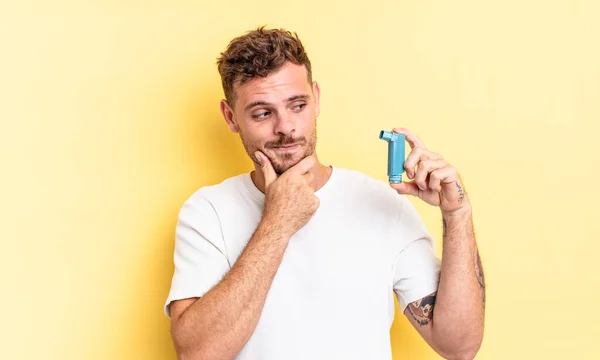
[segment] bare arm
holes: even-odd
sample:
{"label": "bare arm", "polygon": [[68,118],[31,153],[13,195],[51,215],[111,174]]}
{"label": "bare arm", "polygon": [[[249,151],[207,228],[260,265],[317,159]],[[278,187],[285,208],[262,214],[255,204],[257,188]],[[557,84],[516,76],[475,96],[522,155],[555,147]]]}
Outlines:
{"label": "bare arm", "polygon": [[181,359],[229,359],[234,357],[248,341],[255,328],[261,313],[267,294],[285,251],[289,238],[274,231],[275,224],[263,221],[258,227],[248,244],[232,268],[220,282],[202,297],[196,300],[175,302],[171,305],[172,325],[172,334],[177,352]]}
{"label": "bare arm", "polygon": [[308,222],[318,208],[319,202],[310,185],[313,176],[309,172],[316,160],[312,157],[306,158],[280,176],[276,175],[268,159],[264,157],[261,161],[265,180],[265,205],[261,222],[234,265],[221,281],[201,297],[181,300],[171,303],[171,333],[179,359],[205,360],[210,359],[231,359],[237,355],[250,338],[256,327],[274,277],[279,267],[291,236]]}
{"label": "bare arm", "polygon": [[433,324],[433,338],[440,347],[459,349],[459,353],[466,354],[468,358],[473,358],[479,349],[483,335],[485,290],[483,280],[483,271],[480,265],[480,260],[474,234],[471,211],[470,207],[455,214],[443,214],[443,221],[445,225],[443,243],[442,266]]}
{"label": "bare arm", "polygon": [[438,291],[420,300],[410,304],[405,311],[406,316],[429,344],[441,355],[449,359],[472,359],[479,349],[483,336],[485,297],[485,285],[482,267],[474,236],[470,207],[458,213],[443,215],[444,231],[441,275]]}
{"label": "bare arm", "polygon": [[400,193],[416,196],[430,205],[437,206],[441,209],[444,228],[442,261],[440,279],[437,292],[423,298],[407,306],[405,313],[409,320],[433,349],[443,356],[450,359],[472,359],[478,351],[483,337],[485,303],[485,285],[482,268],[474,233],[471,207],[463,184],[456,169],[445,161],[441,155],[429,151],[418,137],[407,129],[397,128],[395,132],[404,134],[412,149],[405,163],[406,175],[415,181],[390,185]]}

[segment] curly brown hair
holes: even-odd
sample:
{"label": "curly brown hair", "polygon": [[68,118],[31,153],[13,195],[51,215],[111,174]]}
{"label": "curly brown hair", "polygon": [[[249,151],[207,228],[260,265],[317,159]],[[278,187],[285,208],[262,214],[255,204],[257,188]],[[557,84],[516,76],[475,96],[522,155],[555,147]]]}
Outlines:
{"label": "curly brown hair", "polygon": [[266,76],[278,70],[288,61],[298,65],[304,65],[307,70],[309,84],[312,84],[311,63],[297,34],[283,29],[266,29],[262,26],[232,40],[226,49],[217,60],[218,70],[221,76],[222,84],[225,96],[230,106],[233,107],[236,101],[234,85],[237,81],[241,85],[253,78]]}

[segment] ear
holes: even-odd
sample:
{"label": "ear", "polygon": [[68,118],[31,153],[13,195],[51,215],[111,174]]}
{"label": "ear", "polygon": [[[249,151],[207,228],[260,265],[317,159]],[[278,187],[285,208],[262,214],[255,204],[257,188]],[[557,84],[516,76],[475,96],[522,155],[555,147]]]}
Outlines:
{"label": "ear", "polygon": [[320,91],[318,83],[315,81],[314,80],[312,85],[313,89],[313,93],[315,101],[315,118],[317,118],[319,116],[320,112]]}
{"label": "ear", "polygon": [[222,99],[220,103],[220,109],[223,116],[225,120],[231,131],[235,133],[239,133],[239,128],[235,120],[234,112],[228,103],[226,99]]}

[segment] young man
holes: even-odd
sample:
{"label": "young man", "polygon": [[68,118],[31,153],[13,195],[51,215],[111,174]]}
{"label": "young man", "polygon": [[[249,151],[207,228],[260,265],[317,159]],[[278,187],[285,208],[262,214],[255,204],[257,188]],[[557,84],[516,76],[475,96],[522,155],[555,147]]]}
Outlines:
{"label": "young man", "polygon": [[[185,202],[181,209],[176,230],[175,271],[165,310],[171,321],[171,331],[176,350],[180,359],[362,359],[391,359],[389,330],[394,318],[394,292],[398,297],[401,309],[431,347],[442,356],[451,359],[472,359],[482,342],[484,318],[484,279],[473,230],[470,204],[457,171],[439,155],[426,149],[420,139],[406,129],[393,129],[405,135],[412,149],[404,164],[410,182],[387,184],[357,172],[320,164],[316,152],[316,119],[319,114],[319,86],[312,79],[310,62],[298,37],[288,31],[259,28],[233,40],[217,62],[226,99],[221,101],[221,111],[230,130],[239,134],[245,148],[255,165],[255,170],[200,189]],[[416,196],[441,210],[444,226],[442,262],[435,256],[433,240],[406,195]]]}

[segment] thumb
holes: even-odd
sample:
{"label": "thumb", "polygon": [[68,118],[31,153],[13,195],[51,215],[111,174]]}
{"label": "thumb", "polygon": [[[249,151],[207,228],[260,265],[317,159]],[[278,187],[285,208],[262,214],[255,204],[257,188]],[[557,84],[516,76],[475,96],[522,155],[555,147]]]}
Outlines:
{"label": "thumb", "polygon": [[414,181],[410,181],[412,182],[390,183],[391,187],[396,190],[399,194],[406,195],[418,196],[419,194],[419,189],[417,185]]}
{"label": "thumb", "polygon": [[260,166],[261,164],[261,169],[265,179],[265,189],[274,181],[277,179],[277,174],[273,168],[271,163],[267,156],[265,156],[261,151],[256,151],[254,156],[258,159]]}

